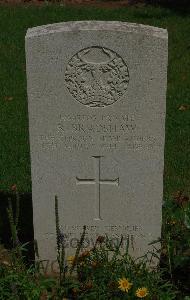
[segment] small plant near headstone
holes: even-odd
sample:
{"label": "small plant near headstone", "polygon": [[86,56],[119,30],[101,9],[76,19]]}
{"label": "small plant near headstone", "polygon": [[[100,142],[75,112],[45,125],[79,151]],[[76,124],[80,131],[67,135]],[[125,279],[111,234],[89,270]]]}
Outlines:
{"label": "small plant near headstone", "polygon": [[[150,268],[151,260],[150,253],[136,260],[130,256],[128,251],[129,247],[129,240],[124,252],[120,249],[122,242],[122,236],[119,244],[116,245],[111,242],[107,236],[99,236],[92,248],[85,250],[82,248],[86,230],[85,225],[74,256],[65,256],[64,242],[60,237],[58,203],[57,197],[55,197],[55,211],[57,243],[57,259],[59,267],[59,275],[57,272],[57,277],[52,277],[51,274],[45,274],[39,270],[38,263],[28,268],[24,262],[23,255],[25,247],[20,244],[17,237],[18,229],[17,227],[18,219],[14,217],[19,215],[17,211],[13,216],[10,204],[8,210],[10,225],[15,229],[11,230],[13,241],[13,248],[10,252],[10,263],[6,264],[0,261],[0,291],[1,299],[93,299],[141,299],[141,298],[154,300],[161,299],[171,300],[176,298],[176,292],[171,283],[163,279],[162,275],[163,271],[158,268]],[[18,209],[19,204],[15,205]],[[16,200],[19,201],[19,195]]]}
{"label": "small plant near headstone", "polygon": [[19,240],[18,234],[19,230],[18,225],[19,221],[20,205],[20,197],[16,185],[14,185],[12,190],[16,197],[16,204],[10,199],[8,199],[8,204],[7,213],[10,227],[11,231],[12,247],[11,251],[6,249],[1,245],[0,250],[0,299],[39,299],[45,289],[51,287],[53,280],[47,279],[39,273],[36,272],[37,268],[32,266],[28,267],[25,262],[25,256],[27,253],[26,246],[28,243],[22,245]]}
{"label": "small plant near headstone", "polygon": [[189,291],[190,279],[187,275],[190,271],[190,198],[181,191],[179,191],[174,195],[173,199],[165,201],[163,209],[162,242],[162,252],[161,261],[162,265],[167,271],[167,275],[179,290],[184,291]]}
{"label": "small plant near headstone", "polygon": [[[139,298],[152,299],[181,299],[188,300],[188,268],[190,261],[189,248],[190,240],[190,228],[189,224],[190,208],[189,198],[182,192],[177,192],[172,201],[166,201],[164,206],[163,221],[163,228],[161,264],[160,267],[150,268],[151,253],[147,253],[144,257],[137,259],[132,258],[129,254],[129,240],[126,247],[125,252],[121,251],[122,237],[120,243],[115,245],[111,242],[107,236],[99,236],[96,241],[93,247],[83,251],[83,244],[86,231],[85,225],[76,252],[74,256],[65,256],[64,241],[60,232],[58,200],[55,196],[55,212],[57,243],[57,260],[59,267],[59,272],[56,277],[41,271],[39,267],[39,260],[32,266],[28,267],[23,260],[26,253],[26,244],[22,245],[19,240],[18,233],[20,198],[17,189],[14,189],[16,203],[10,200],[7,211],[12,235],[12,239],[13,249],[8,251],[1,246],[0,255],[0,291],[1,299],[64,299],[100,299],[135,299]],[[186,278],[183,278],[183,270],[186,270]],[[186,295],[182,296],[183,291]]]}

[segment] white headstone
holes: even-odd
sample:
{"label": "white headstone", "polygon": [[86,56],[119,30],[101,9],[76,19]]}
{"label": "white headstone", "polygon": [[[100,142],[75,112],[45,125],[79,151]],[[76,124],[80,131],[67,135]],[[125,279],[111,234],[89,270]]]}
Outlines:
{"label": "white headstone", "polygon": [[38,243],[40,258],[52,261],[56,259],[55,221],[54,202],[55,195],[59,196],[59,205],[60,225],[65,238],[67,255],[73,254],[84,225],[88,226],[84,247],[92,247],[97,236],[106,234],[115,241],[119,240],[122,234],[125,242],[129,237],[131,254],[138,258],[152,248],[147,244],[161,236],[162,209],[165,123],[165,107],[167,72],[167,47],[168,39],[166,30],[148,26],[118,22],[84,21],[53,24],[29,29],[26,36],[26,46],[29,122],[31,155],[34,232]]}

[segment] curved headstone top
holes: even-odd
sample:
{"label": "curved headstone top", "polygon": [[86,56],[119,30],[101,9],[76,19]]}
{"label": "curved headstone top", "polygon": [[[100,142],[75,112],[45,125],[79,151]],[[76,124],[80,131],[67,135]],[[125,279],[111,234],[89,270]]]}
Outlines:
{"label": "curved headstone top", "polygon": [[26,35],[26,38],[59,32],[68,31],[73,31],[78,32],[76,31],[91,30],[95,30],[111,31],[109,30],[118,31],[122,31],[134,33],[139,33],[143,34],[152,35],[161,38],[167,38],[167,30],[165,29],[151,26],[133,23],[122,22],[118,21],[71,21],[67,22],[64,22],[39,26],[33,28],[29,28]]}

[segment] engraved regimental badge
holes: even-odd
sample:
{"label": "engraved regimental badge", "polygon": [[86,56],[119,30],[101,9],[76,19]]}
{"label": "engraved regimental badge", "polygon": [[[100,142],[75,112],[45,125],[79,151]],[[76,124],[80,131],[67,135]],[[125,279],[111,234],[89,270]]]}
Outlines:
{"label": "engraved regimental badge", "polygon": [[112,104],[116,102],[125,92],[127,88],[129,81],[129,73],[127,65],[125,61],[115,52],[109,49],[102,47],[94,47],[96,46],[84,49],[82,49],[71,58],[67,66],[65,74],[65,79],[67,87],[72,96],[78,101],[86,106],[93,107],[104,107]]}

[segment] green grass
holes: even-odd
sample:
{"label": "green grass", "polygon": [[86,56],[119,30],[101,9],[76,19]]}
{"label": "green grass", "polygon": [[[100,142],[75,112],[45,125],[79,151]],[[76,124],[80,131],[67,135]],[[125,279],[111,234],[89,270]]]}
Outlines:
{"label": "green grass", "polygon": [[115,20],[141,23],[159,27],[167,28],[169,32],[169,57],[168,80],[167,107],[166,134],[165,167],[164,186],[165,198],[170,197],[173,192],[180,189],[190,194],[190,110],[183,111],[177,110],[181,104],[190,104],[190,16],[181,14],[167,9],[156,7],[134,7],[110,10],[93,8],[67,8],[57,5],[45,5],[40,7],[34,6],[4,6],[0,5],[0,83],[1,87],[0,92],[0,190],[9,191],[11,185],[16,183],[20,192],[26,192],[31,191],[30,163],[29,147],[26,83],[24,39],[27,28],[44,24],[75,20]]}

